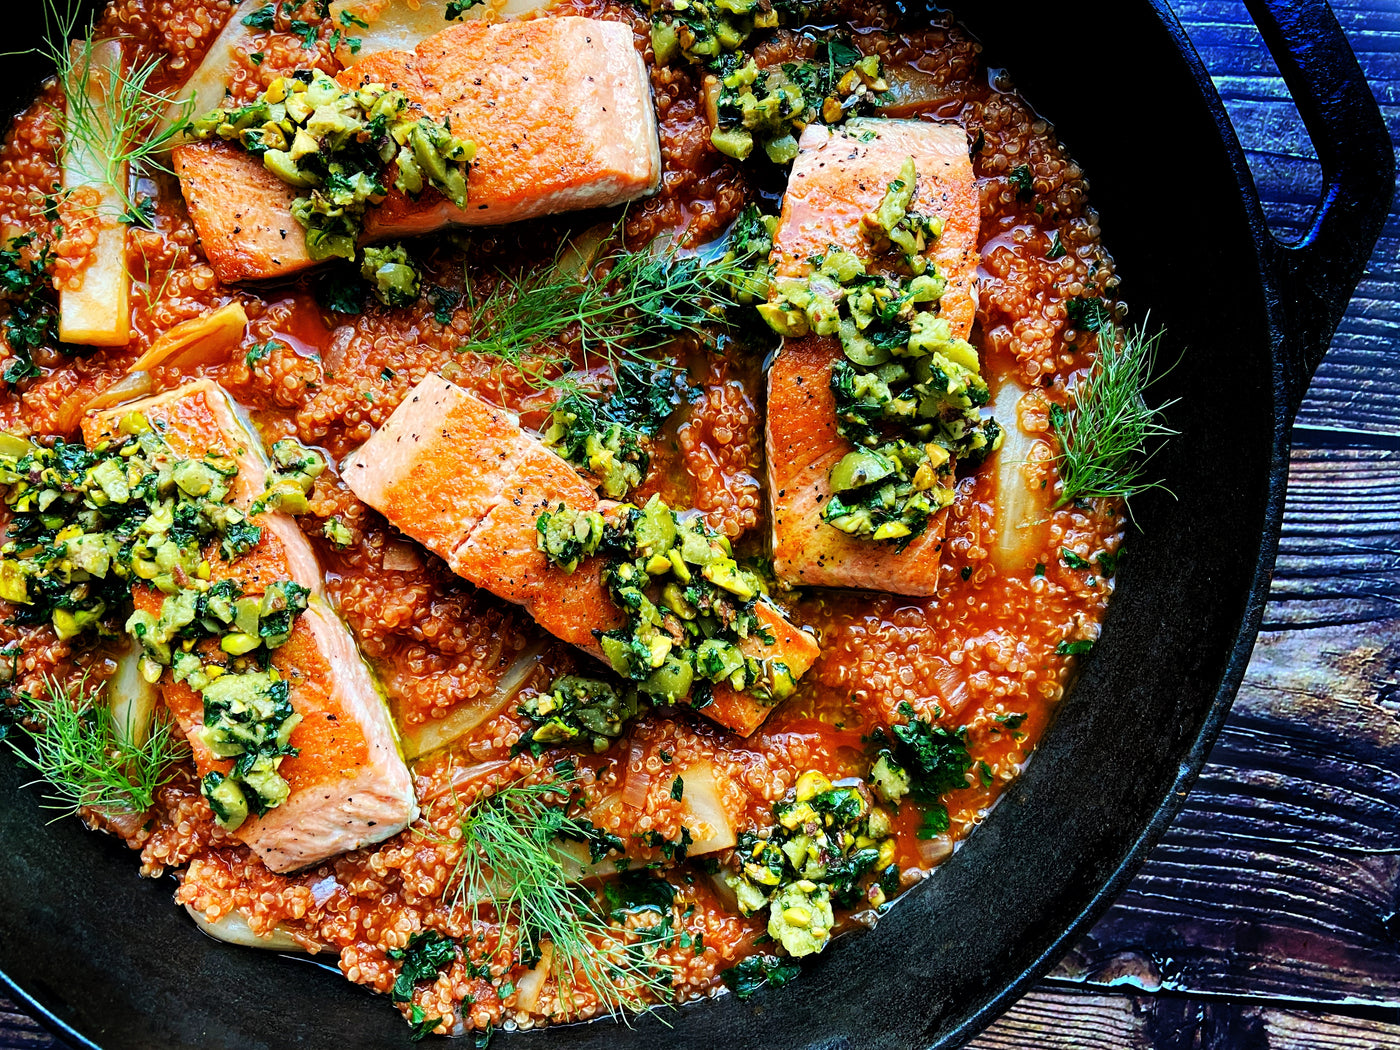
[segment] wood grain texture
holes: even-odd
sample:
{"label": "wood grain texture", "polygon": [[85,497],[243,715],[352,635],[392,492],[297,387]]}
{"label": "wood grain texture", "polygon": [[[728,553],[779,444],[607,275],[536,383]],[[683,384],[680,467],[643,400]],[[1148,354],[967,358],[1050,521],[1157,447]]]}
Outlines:
{"label": "wood grain texture", "polygon": [[1061,979],[1186,991],[1388,1005],[1400,1002],[1400,926],[1396,913],[1400,874],[1400,619],[1265,634],[1261,637],[1232,715],[1184,811],[1112,910],[1054,973]]}
{"label": "wood grain texture", "polygon": [[[1285,241],[1297,241],[1309,225],[1322,194],[1323,170],[1279,72],[1240,0],[1173,0],[1172,4],[1214,78],[1247,155],[1272,229]],[[1395,265],[1400,248],[1400,209],[1393,209],[1370,264],[1297,418],[1302,428],[1339,429],[1400,438],[1400,358],[1395,349],[1400,336],[1400,272]],[[1400,7],[1389,0],[1333,0],[1332,4],[1369,79],[1395,142],[1400,142]]]}
{"label": "wood grain texture", "polygon": [[[1400,481],[1400,215],[1397,209],[1299,416],[1280,553],[1262,635],[1233,713],[1184,811],[1123,897],[1057,971],[1058,980],[1226,996],[1260,996],[1391,1009],[1400,1001]],[[1321,189],[1321,169],[1276,69],[1239,0],[1183,0],[1174,4],[1215,77],[1248,154],[1272,226],[1285,240],[1296,239],[1309,222]],[[1336,0],[1334,5],[1374,84],[1393,134],[1400,141],[1400,5],[1369,0]]]}
{"label": "wood grain texture", "polygon": [[968,1045],[970,1050],[1400,1050],[1400,1024],[1269,1007],[1260,1004],[1202,1000],[1185,997],[1085,994],[1037,989],[1014,1005],[997,1023]]}
{"label": "wood grain texture", "polygon": [[1283,530],[1264,630],[1277,630],[1363,623],[1400,616],[1400,450],[1294,448]]}
{"label": "wood grain texture", "polygon": [[54,1039],[35,1021],[8,999],[0,996],[0,1050],[42,1050],[55,1045]]}

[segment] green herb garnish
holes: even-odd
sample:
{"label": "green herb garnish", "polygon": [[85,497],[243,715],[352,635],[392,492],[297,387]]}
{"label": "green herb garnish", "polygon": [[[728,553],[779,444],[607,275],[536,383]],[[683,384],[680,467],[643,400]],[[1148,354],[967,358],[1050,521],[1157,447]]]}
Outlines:
{"label": "green herb garnish", "polygon": [[[97,69],[92,27],[73,45],[68,42],[77,36],[82,7],[69,0],[45,0],[45,39],[37,53],[52,61],[66,106],[54,112],[63,133],[65,159],[76,153],[98,169],[82,171],[83,178],[113,191],[126,214],[139,214],[140,204],[133,194],[129,171],[171,171],[162,158],[182,132],[193,105],[193,98],[182,101],[165,93],[151,91],[148,85],[164,63],[164,56],[152,56],[135,65],[126,64],[114,75],[111,90],[90,94],[89,82],[106,73]],[[174,120],[164,120],[173,110]]]}
{"label": "green herb garnish", "polygon": [[583,355],[582,371],[593,367],[599,359],[612,368],[629,359],[651,368],[656,362],[649,356],[681,337],[702,335],[708,327],[722,321],[724,310],[735,305],[725,290],[726,271],[692,257],[682,258],[673,250],[611,248],[580,275],[568,272],[562,261],[579,251],[573,241],[565,240],[552,262],[515,276],[503,274],[491,292],[479,301],[468,295],[468,302],[479,333],[458,349],[463,352],[499,358],[535,386],[554,385],[551,373],[574,370],[573,361],[561,353],[542,349],[542,345],[564,337],[577,341]]}
{"label": "green herb garnish", "polygon": [[746,958],[721,974],[722,979],[738,998],[747,998],[766,985],[779,988],[787,984],[800,974],[800,965],[792,960],[773,955],[753,955]]}
{"label": "green herb garnish", "polygon": [[557,844],[560,839],[588,840],[595,830],[567,814],[573,772],[560,772],[552,782],[511,784],[468,806],[461,820],[463,851],[448,885],[453,907],[476,915],[483,906],[493,907],[501,920],[519,923],[521,963],[535,966],[543,943],[553,945],[552,968],[564,996],[583,984],[592,989],[603,1009],[612,1014],[643,1009],[654,999],[665,999],[671,988],[671,972],[658,964],[646,946],[628,943],[620,929],[599,913],[593,893],[566,880]]}
{"label": "green herb garnish", "polygon": [[1153,373],[1163,331],[1149,335],[1145,327],[1130,332],[1110,323],[1098,333],[1099,355],[1085,377],[1072,387],[1070,410],[1053,403],[1049,409],[1050,422],[1060,444],[1059,469],[1062,488],[1057,508],[1081,499],[1107,498],[1127,501],[1139,493],[1165,485],[1146,477],[1146,468],[1156,450],[1149,451],[1149,443],[1178,433],[1164,422],[1165,412],[1176,400],[1150,405],[1145,396],[1154,380]]}
{"label": "green herb garnish", "polygon": [[34,745],[33,753],[19,746],[16,735],[5,738],[21,760],[38,772],[49,787],[45,805],[65,816],[86,808],[115,813],[143,813],[153,807],[157,791],[171,779],[173,764],[187,753],[184,741],[175,736],[170,721],[159,718],[142,741],[134,726],[118,725],[103,695],[104,685],[89,687],[86,678],[70,689],[46,675],[42,695],[21,697],[34,725],[20,725]]}
{"label": "green herb garnish", "polygon": [[411,1001],[414,986],[417,982],[434,979],[457,958],[457,943],[434,930],[428,929],[412,935],[406,948],[389,950],[387,954],[391,959],[402,960],[403,965],[392,989],[391,997],[394,1002],[402,1003]]}

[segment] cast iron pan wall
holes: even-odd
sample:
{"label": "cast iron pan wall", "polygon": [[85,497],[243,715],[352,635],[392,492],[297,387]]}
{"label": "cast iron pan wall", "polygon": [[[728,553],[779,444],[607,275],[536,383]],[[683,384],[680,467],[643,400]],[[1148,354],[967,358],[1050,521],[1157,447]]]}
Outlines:
{"label": "cast iron pan wall", "polygon": [[[1256,5],[1332,178],[1332,203],[1304,252],[1290,255],[1268,241],[1245,165],[1207,78],[1166,6],[1140,0],[1084,0],[1063,16],[1064,5],[1004,0],[959,11],[1091,174],[1091,193],[1136,316],[1166,327],[1181,360],[1161,388],[1181,400],[1171,419],[1182,432],[1157,462],[1176,498],[1153,493],[1134,505],[1143,533],[1133,537],[1101,640],[1028,769],[966,846],[886,917],[874,933],[846,938],[809,964],[797,984],[741,1002],[729,996],[659,1018],[556,1029],[500,1039],[501,1047],[692,1048],[858,1047],[862,1050],[955,1044],[971,1035],[1046,967],[1122,883],[1178,807],[1227,708],[1247,659],[1274,554],[1285,478],[1287,422],[1357,279],[1393,190],[1393,165],[1384,128],[1334,21],[1322,0]],[[170,900],[172,880],[139,881],[131,853],[67,820],[49,826],[13,761],[0,772],[0,972],[69,1039],[114,1050],[353,1050],[406,1044],[404,1025],[386,1003],[305,961],[224,946],[200,935]],[[8,71],[10,84],[34,83],[35,62],[19,58]],[[38,39],[34,14],[19,17],[17,47]],[[2,100],[16,110],[28,95],[16,86]],[[1310,51],[1281,49],[1288,39],[1309,41]]]}

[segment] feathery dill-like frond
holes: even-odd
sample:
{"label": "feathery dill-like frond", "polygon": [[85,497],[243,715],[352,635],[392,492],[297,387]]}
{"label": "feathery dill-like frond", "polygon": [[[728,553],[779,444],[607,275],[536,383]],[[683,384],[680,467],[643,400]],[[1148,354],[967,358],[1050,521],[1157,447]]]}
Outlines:
{"label": "feathery dill-like frond", "polygon": [[175,736],[169,719],[159,718],[142,744],[133,743],[132,727],[117,726],[100,685],[89,689],[85,678],[72,691],[52,677],[44,676],[45,693],[38,697],[24,696],[24,704],[36,725],[23,727],[33,746],[33,753],[22,746],[13,732],[5,738],[21,760],[39,773],[47,787],[45,806],[67,816],[85,807],[119,813],[142,813],[153,805],[157,791],[172,778],[171,766],[186,753],[186,744]]}
{"label": "feathery dill-like frond", "polygon": [[[593,368],[595,356],[613,370],[622,361],[651,361],[650,356],[680,336],[697,334],[723,319],[724,311],[736,304],[727,291],[726,268],[741,270],[741,266],[679,256],[673,247],[659,251],[613,247],[579,275],[560,263],[573,252],[573,242],[565,240],[554,260],[517,276],[503,275],[489,294],[479,302],[472,298],[468,281],[468,301],[478,333],[459,349],[464,352],[499,358],[535,386],[551,385],[550,371],[571,367],[568,358],[545,347],[551,340],[567,335],[576,337],[584,355],[583,368]],[[613,230],[612,243],[620,241],[621,228]]]}
{"label": "feathery dill-like frond", "polygon": [[1165,412],[1176,400],[1150,406],[1145,395],[1158,377],[1153,375],[1164,330],[1149,334],[1146,323],[1132,331],[1105,319],[1098,329],[1098,357],[1087,373],[1071,390],[1072,407],[1050,406],[1050,421],[1060,444],[1059,467],[1062,489],[1057,506],[1065,506],[1076,499],[1115,498],[1127,501],[1143,491],[1164,487],[1160,480],[1149,480],[1146,470],[1157,449],[1148,447],[1155,441],[1178,433],[1164,422]]}
{"label": "feathery dill-like frond", "polygon": [[640,1010],[670,995],[671,972],[655,963],[646,943],[627,943],[622,932],[599,913],[596,900],[583,886],[568,883],[558,850],[560,839],[589,840],[597,831],[566,814],[571,774],[561,772],[553,782],[511,784],[472,804],[462,816],[463,853],[451,880],[454,908],[475,913],[483,904],[493,906],[502,919],[517,922],[523,951],[536,950],[547,942],[553,946],[553,971],[566,1002],[571,989],[589,987],[607,1012],[617,1014]]}
{"label": "feathery dill-like frond", "polygon": [[[38,52],[53,62],[65,106],[56,113],[64,135],[64,159],[77,155],[86,181],[109,187],[118,196],[127,215],[140,214],[140,206],[133,196],[127,171],[170,171],[162,158],[182,129],[193,105],[193,98],[180,103],[174,96],[150,90],[149,83],[162,64],[156,55],[134,65],[126,61],[114,77],[110,91],[89,92],[90,81],[107,74],[97,66],[93,28],[80,33],[80,7],[74,0],[44,0],[45,40]],[[173,106],[179,117],[159,131],[160,120]]]}

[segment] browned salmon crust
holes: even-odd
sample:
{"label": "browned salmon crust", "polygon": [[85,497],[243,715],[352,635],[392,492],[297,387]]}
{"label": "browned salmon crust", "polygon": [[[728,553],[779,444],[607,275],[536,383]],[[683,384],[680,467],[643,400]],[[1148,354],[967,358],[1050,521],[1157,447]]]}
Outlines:
{"label": "browned salmon crust", "polygon": [[[771,259],[779,276],[803,276],[811,270],[809,259],[835,245],[869,259],[869,247],[860,231],[860,217],[876,207],[906,159],[913,156],[919,180],[915,208],[944,219],[944,229],[931,254],[948,283],[939,308],[956,338],[969,336],[976,308],[975,287],[980,202],[961,125],[873,119],[852,121],[839,131],[813,124],[804,132],[790,177]],[[852,447],[837,431],[834,396],[830,387],[831,367],[842,356],[838,339],[827,335],[786,340],[769,373],[766,445],[773,528],[774,571],[780,579],[797,585],[866,588],[916,596],[932,595],[937,589],[947,511],[934,515],[923,534],[903,550],[848,535],[822,521],[821,512],[831,494],[829,472]]]}
{"label": "browned salmon crust", "polygon": [[[209,559],[218,576],[236,579],[246,594],[259,595],[272,581],[289,579],[311,590],[309,608],[295,620],[291,638],[273,653],[272,663],[290,683],[292,708],[302,716],[289,741],[300,753],[284,759],[279,771],[292,789],[286,802],[262,816],[249,818],[235,833],[275,872],[292,871],[397,834],[418,815],[411,776],[400,756],[388,710],[347,628],[325,603],[321,572],[308,542],[290,515],[276,511],[259,514],[253,520],[264,530],[258,546],[236,562]],[[240,468],[230,502],[246,511],[262,491],[267,467],[254,434],[238,419],[226,394],[210,380],[201,380],[151,398],[87,416],[82,427],[89,447],[114,433],[121,417],[136,411],[158,426],[177,453],[195,457],[217,449],[233,456]],[[227,770],[231,763],[211,756],[196,731],[203,723],[203,702],[190,687],[167,679],[163,687],[164,699],[190,741],[198,774]],[[134,590],[136,606],[158,614],[163,595],[142,585]]]}
{"label": "browned salmon crust", "polygon": [[[468,204],[462,210],[431,188],[415,200],[395,191],[367,217],[367,241],[421,234],[450,225],[498,225],[546,214],[628,202],[657,190],[661,173],[659,139],[647,72],[628,25],[576,16],[490,24],[476,20],[455,25],[421,43],[414,52],[387,51],[374,54],[338,76],[346,88],[374,82],[397,87],[434,119],[448,120],[455,132],[475,142],[477,149],[468,180]],[[190,143],[174,149],[173,165],[207,258],[221,280],[238,281],[288,276],[314,265],[290,208],[297,194],[246,151],[223,143]]]}
{"label": "browned salmon crust", "polygon": [[[513,415],[432,374],[415,387],[382,428],[342,463],[342,476],[352,491],[402,531],[444,559],[457,575],[525,608],[544,629],[601,659],[598,635],[622,625],[622,616],[603,586],[601,558],[586,559],[571,575],[552,565],[537,547],[536,521],[542,512],[562,503],[579,510],[605,509],[593,488],[567,463],[522,429]],[[795,678],[801,678],[820,652],[812,636],[790,624],[774,606],[760,601],[758,614],[776,641],[770,646],[753,636],[744,643],[747,656],[784,660]],[[712,702],[699,710],[714,721],[746,736],[762,723],[770,708],[751,697],[719,686]]]}

